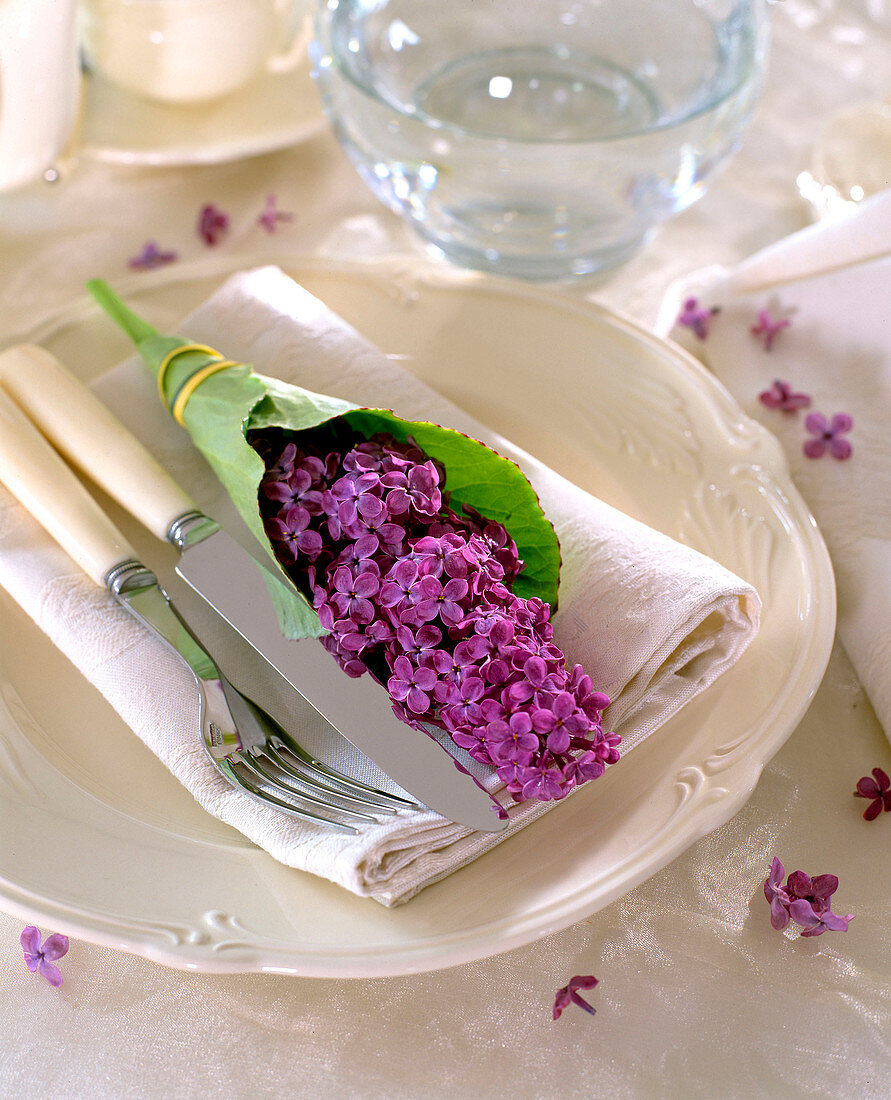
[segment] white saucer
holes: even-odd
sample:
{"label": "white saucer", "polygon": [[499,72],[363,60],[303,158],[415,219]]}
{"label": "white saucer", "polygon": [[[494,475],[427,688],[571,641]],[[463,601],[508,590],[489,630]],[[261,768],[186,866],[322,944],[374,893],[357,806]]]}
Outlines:
{"label": "white saucer", "polygon": [[141,99],[116,87],[94,73],[84,76],[82,121],[78,152],[85,157],[127,165],[166,166],[221,163],[286,148],[316,136],[326,124],[311,76],[309,60],[305,57],[292,71],[279,74],[265,74],[223,99],[200,105],[168,105]]}

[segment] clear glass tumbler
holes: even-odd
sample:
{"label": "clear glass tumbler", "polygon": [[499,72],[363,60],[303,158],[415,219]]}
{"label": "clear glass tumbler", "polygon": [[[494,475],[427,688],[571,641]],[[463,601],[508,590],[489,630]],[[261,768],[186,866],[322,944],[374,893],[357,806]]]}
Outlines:
{"label": "clear glass tumbler", "polygon": [[766,45],[766,0],[323,0],[317,12],[312,58],[325,109],[345,150],[369,187],[391,208],[411,221],[422,236],[459,264],[526,278],[558,278],[595,272],[620,262],[634,252],[658,223],[693,202],[739,140],[759,90]]}

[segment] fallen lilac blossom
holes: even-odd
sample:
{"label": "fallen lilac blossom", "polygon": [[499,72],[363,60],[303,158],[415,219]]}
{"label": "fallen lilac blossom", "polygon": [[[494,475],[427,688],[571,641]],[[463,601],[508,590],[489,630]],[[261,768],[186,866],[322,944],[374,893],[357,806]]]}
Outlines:
{"label": "fallen lilac blossom", "polygon": [[773,319],[767,309],[759,310],[757,321],[750,330],[753,335],[760,337],[766,351],[770,351],[776,338],[780,332],[791,325],[791,320],[787,318]]}
{"label": "fallen lilac blossom", "polygon": [[273,193],[267,194],[265,205],[263,210],[257,219],[257,224],[263,227],[267,232],[271,234],[275,233],[279,222],[289,221],[293,220],[294,215],[288,212],[280,211],[277,206],[277,196]]}
{"label": "fallen lilac blossom", "polygon": [[775,380],[770,388],[760,393],[759,400],[765,406],[772,409],[777,409],[785,413],[794,413],[803,408],[809,407],[812,402],[811,396],[803,392],[794,392],[788,382],[780,380]]}
{"label": "fallen lilac blossom", "polygon": [[827,930],[846,931],[853,915],[840,916],[831,912],[830,899],[838,887],[838,878],[830,874],[825,874],[812,878],[802,871],[792,872],[783,884],[784,868],[778,857],[773,858],[768,876],[763,885],[763,892],[770,906],[772,927],[777,930],[783,930],[791,920],[802,928],[800,935],[805,938],[820,935]]}
{"label": "fallen lilac blossom", "polygon": [[874,820],[883,811],[891,813],[891,779],[880,767],[872,768],[872,776],[863,777],[857,782],[854,796],[869,799],[870,803],[865,810],[862,816],[867,821]]}
{"label": "fallen lilac blossom", "polygon": [[837,413],[829,420],[820,412],[809,413],[805,421],[805,429],[815,437],[806,441],[803,445],[803,451],[806,456],[813,459],[820,458],[828,451],[832,457],[840,461],[850,458],[853,449],[850,441],[842,437],[853,428],[853,419],[847,413]]}
{"label": "fallen lilac blossom", "polygon": [[63,980],[61,972],[54,962],[64,956],[69,951],[69,940],[67,936],[57,933],[48,936],[41,946],[39,929],[29,925],[23,929],[20,939],[23,950],[25,964],[30,972],[39,972],[51,986],[59,988]]}
{"label": "fallen lilac blossom", "polygon": [[598,979],[592,976],[575,975],[571,978],[566,986],[558,990],[554,1002],[552,1012],[554,1021],[559,1019],[564,1009],[570,1004],[574,1004],[590,1014],[595,1014],[596,1010],[576,992],[580,989],[593,989],[598,983]]}
{"label": "fallen lilac blossom", "polygon": [[141,252],[128,260],[128,267],[139,270],[151,270],[179,260],[178,253],[172,250],[162,251],[154,240],[146,241]]}
{"label": "fallen lilac blossom", "polygon": [[211,203],[203,206],[198,215],[197,232],[208,246],[215,246],[229,230],[229,219],[228,215]]}
{"label": "fallen lilac blossom", "polygon": [[712,320],[719,311],[719,307],[701,307],[696,296],[686,299],[681,310],[676,319],[676,323],[684,327],[690,328],[699,339],[703,341],[707,338]]}

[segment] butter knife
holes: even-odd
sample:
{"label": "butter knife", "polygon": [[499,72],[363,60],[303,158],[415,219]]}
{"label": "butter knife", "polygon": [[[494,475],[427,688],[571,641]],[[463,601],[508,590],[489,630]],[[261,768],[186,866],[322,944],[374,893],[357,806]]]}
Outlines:
{"label": "butter knife", "polygon": [[[25,344],[0,354],[0,382],[63,455],[159,538],[172,543],[181,553],[174,569],[216,613],[221,616],[258,652],[257,675],[278,673],[340,733],[418,801],[456,823],[484,832],[500,832],[506,825],[493,799],[435,740],[395,718],[387,692],[369,677],[348,678],[315,639],[289,640],[282,634],[269,583],[289,585],[285,577],[264,566],[200,510],[141,444],[94,395],[45,349]],[[202,637],[202,625],[195,621],[196,635]]]}

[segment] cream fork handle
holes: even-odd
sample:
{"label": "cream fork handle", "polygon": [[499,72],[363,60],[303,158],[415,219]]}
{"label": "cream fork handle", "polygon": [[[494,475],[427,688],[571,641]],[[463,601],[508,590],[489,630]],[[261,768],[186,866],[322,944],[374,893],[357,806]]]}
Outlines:
{"label": "cream fork handle", "polygon": [[136,554],[70,469],[6,392],[0,388],[0,480],[46,530],[98,585],[104,585],[106,577],[113,568],[125,561],[136,559]]}
{"label": "cream fork handle", "polygon": [[166,540],[169,527],[173,521],[196,509],[196,505],[144,447],[95,395],[48,351],[35,345],[19,345],[0,354],[0,382],[43,433],[69,461],[162,540]]}

